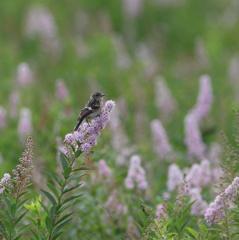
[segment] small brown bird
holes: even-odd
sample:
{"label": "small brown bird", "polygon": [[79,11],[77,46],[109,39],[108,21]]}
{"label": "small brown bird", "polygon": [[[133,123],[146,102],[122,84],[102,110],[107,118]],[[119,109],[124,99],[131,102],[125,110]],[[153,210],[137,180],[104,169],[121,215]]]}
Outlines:
{"label": "small brown bird", "polygon": [[77,131],[80,125],[84,119],[88,122],[88,120],[90,120],[94,118],[99,115],[102,109],[103,105],[103,97],[106,95],[99,92],[96,92],[92,94],[89,101],[86,103],[85,108],[82,109],[77,120],[78,122],[78,123],[74,129],[74,131]]}

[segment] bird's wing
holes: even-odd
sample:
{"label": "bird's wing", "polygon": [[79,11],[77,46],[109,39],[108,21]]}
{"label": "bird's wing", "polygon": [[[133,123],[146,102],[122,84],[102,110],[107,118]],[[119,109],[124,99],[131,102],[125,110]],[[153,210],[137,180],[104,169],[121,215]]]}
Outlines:
{"label": "bird's wing", "polygon": [[83,110],[81,111],[79,116],[77,120],[79,121],[80,120],[85,118],[93,112],[91,108],[87,107],[83,108],[85,109],[81,109]]}

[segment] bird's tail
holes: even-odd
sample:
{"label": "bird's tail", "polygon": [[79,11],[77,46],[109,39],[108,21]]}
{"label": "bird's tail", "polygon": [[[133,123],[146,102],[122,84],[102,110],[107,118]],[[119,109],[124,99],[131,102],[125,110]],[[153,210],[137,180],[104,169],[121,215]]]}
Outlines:
{"label": "bird's tail", "polygon": [[80,119],[76,126],[75,125],[74,131],[77,131],[83,120],[84,119]]}

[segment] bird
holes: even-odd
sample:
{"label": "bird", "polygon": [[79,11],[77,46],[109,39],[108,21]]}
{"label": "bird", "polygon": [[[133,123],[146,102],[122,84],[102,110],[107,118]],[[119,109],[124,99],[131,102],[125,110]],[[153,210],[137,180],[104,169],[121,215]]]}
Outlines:
{"label": "bird", "polygon": [[94,92],[96,93],[91,94],[90,99],[86,104],[84,108],[81,111],[77,120],[78,122],[74,129],[76,132],[84,119],[88,122],[88,120],[90,120],[98,116],[100,113],[102,109],[103,105],[103,97],[106,95],[99,92]]}

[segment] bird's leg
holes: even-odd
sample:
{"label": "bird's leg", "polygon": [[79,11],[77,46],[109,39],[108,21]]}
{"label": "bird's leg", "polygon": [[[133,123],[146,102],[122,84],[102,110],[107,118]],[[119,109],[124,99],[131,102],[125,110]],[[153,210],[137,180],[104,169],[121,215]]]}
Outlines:
{"label": "bird's leg", "polygon": [[87,121],[89,128],[90,126],[88,119],[86,119],[86,123]]}

